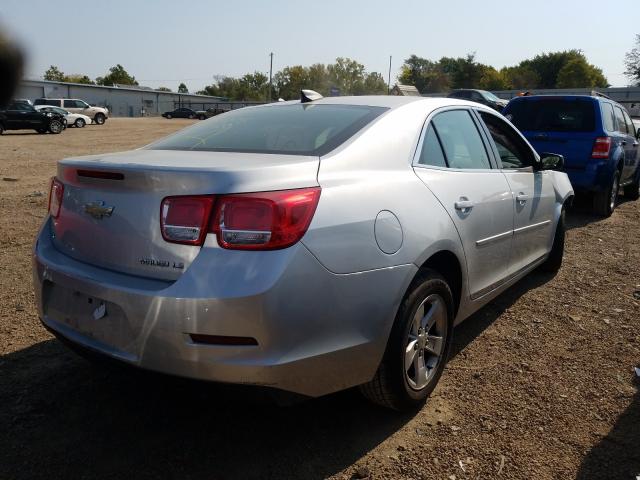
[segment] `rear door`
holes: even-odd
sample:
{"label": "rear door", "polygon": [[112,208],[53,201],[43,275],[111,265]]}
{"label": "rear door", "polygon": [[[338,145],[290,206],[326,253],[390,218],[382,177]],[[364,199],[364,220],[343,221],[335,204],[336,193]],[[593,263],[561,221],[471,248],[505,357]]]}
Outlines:
{"label": "rear door", "polygon": [[565,170],[583,170],[590,160],[595,138],[596,122],[595,102],[589,97],[541,97],[523,97],[512,101],[505,113],[510,120],[524,135],[538,153],[553,152],[565,156]]}
{"label": "rear door", "polygon": [[454,223],[459,234],[466,257],[470,291],[472,298],[477,298],[499,286],[506,279],[512,238],[513,220],[513,199],[507,180],[490,160],[490,156],[479,132],[478,125],[470,110],[457,108],[440,111],[433,116],[424,129],[414,163],[416,173],[441,203]]}
{"label": "rear door", "polygon": [[42,123],[42,116],[31,106],[25,103],[15,102],[10,104],[6,111],[7,121],[7,129],[27,129],[36,128]]}
{"label": "rear door", "polygon": [[624,151],[625,155],[623,170],[621,178],[621,182],[626,182],[634,178],[638,161],[638,142],[634,134],[634,126],[629,116],[619,105],[614,106],[617,123],[617,130],[619,137],[619,144]]}
{"label": "rear door", "polygon": [[498,116],[485,111],[478,111],[490,137],[497,156],[500,160],[502,169],[513,193],[514,218],[513,239],[509,264],[509,275],[515,275],[548,253],[554,231],[554,215],[556,198],[550,171],[534,171],[535,154],[516,130]]}

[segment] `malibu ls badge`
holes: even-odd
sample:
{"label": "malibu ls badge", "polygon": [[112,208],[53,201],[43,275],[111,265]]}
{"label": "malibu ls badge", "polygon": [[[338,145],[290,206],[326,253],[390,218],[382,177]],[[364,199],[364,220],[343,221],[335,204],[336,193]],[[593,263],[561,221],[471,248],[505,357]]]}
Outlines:
{"label": "malibu ls badge", "polygon": [[84,212],[96,219],[99,220],[105,217],[109,217],[112,215],[114,208],[113,206],[107,206],[104,201],[96,201],[83,204]]}

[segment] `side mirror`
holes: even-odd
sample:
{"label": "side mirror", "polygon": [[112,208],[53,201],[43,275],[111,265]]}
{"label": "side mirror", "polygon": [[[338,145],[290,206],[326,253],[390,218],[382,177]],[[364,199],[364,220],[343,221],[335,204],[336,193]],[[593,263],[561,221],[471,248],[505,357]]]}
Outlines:
{"label": "side mirror", "polygon": [[553,153],[543,153],[540,155],[539,170],[562,170],[564,166],[564,158],[562,155]]}

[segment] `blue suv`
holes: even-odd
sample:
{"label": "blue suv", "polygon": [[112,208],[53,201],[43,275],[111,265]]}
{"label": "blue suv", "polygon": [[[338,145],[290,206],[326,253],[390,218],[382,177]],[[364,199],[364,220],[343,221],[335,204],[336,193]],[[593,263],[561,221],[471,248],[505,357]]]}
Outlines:
{"label": "blue suv", "polygon": [[515,124],[538,152],[552,152],[564,155],[564,167],[576,192],[593,193],[593,210],[603,216],[610,216],[615,207],[619,188],[624,187],[624,196],[635,200],[640,197],[640,152],[638,139],[640,135],[625,109],[607,97],[597,95],[589,96],[572,95],[560,96],[541,95],[517,97],[510,101],[502,113]]}

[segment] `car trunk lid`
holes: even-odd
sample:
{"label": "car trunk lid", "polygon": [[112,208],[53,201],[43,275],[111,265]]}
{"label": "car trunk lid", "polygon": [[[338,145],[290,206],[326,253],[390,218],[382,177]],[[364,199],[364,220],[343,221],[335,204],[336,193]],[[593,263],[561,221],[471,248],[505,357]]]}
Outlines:
{"label": "car trunk lid", "polygon": [[129,274],[166,280],[176,280],[188,268],[200,251],[200,246],[169,243],[163,239],[160,225],[161,203],[165,197],[184,195],[211,195],[279,190],[317,186],[318,157],[289,155],[149,150],[139,150],[120,154],[100,155],[59,161],[57,177],[64,183],[64,195],[59,217],[52,220],[52,233],[54,245],[67,255],[90,264]]}

